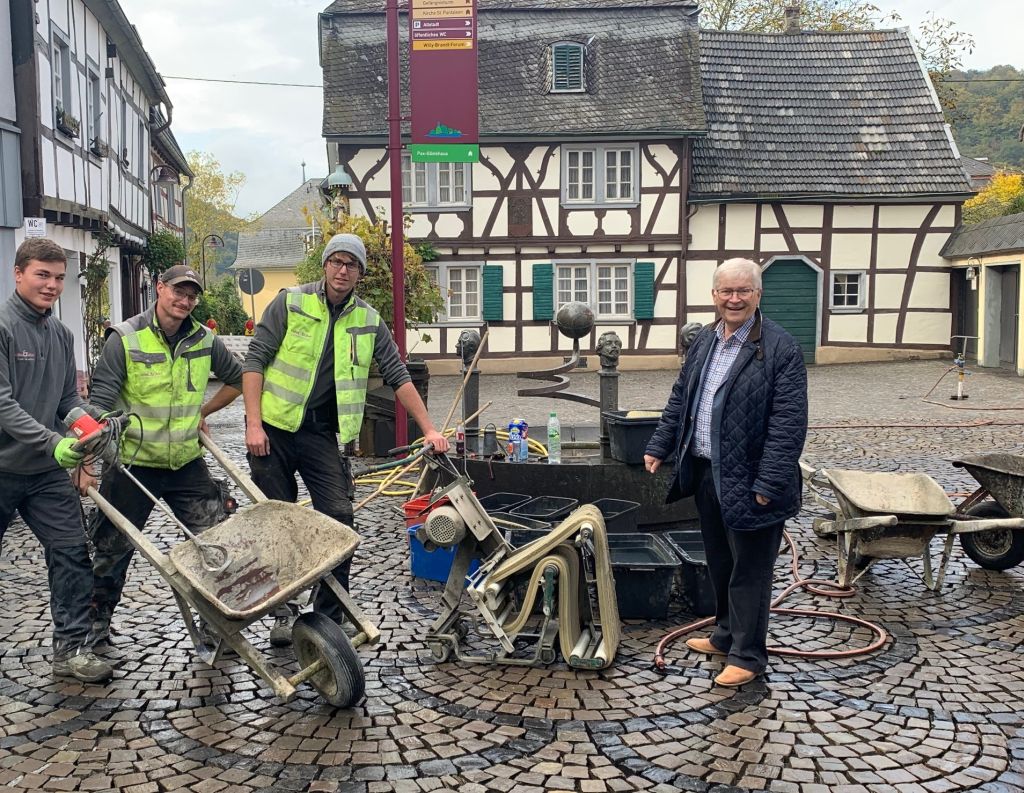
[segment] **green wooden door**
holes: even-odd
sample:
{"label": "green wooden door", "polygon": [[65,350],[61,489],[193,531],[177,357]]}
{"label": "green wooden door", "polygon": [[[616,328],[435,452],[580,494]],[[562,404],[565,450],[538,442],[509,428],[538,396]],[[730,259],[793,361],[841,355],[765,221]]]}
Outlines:
{"label": "green wooden door", "polygon": [[806,363],[814,363],[817,338],[817,320],[819,301],[817,272],[803,260],[775,260],[763,273],[763,294],[760,305],[763,314],[784,327],[800,343]]}

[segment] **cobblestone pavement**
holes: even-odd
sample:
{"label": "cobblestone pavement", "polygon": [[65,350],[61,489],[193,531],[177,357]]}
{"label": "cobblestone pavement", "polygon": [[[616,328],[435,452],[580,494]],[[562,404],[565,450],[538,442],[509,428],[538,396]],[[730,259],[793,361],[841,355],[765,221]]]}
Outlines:
{"label": "cobblestone pavement", "polygon": [[[774,657],[767,679],[735,692],[711,685],[719,665],[674,645],[666,677],[650,669],[655,645],[668,628],[691,620],[684,602],[676,603],[666,622],[627,623],[615,666],[603,672],[576,672],[560,663],[541,669],[432,662],[422,638],[438,604],[440,586],[409,577],[404,530],[394,510],[400,499],[382,499],[358,513],[357,526],[364,538],[353,569],[353,595],[383,630],[380,645],[358,651],[367,669],[367,699],[351,711],[330,708],[307,686],[291,704],[283,704],[236,658],[208,667],[194,658],[169,589],[144,561],[135,560],[116,625],[121,643],[118,677],[106,686],[79,685],[51,677],[45,574],[40,547],[19,521],[7,532],[0,564],[0,790],[180,791],[490,791],[768,790],[787,792],[1024,790],[1024,567],[1000,573],[981,570],[956,549],[942,593],[929,594],[916,576],[919,562],[881,561],[859,582],[856,596],[839,602],[795,594],[787,604],[830,609],[880,622],[892,638],[877,655],[828,662]],[[810,371],[814,424],[887,426],[812,429],[806,455],[818,465],[930,472],[949,491],[971,490],[970,479],[945,461],[960,452],[998,449],[1024,453],[1024,410],[978,411],[1024,402],[1024,380],[993,372],[971,377],[969,411],[949,409],[950,377],[937,390],[936,406],[918,399],[944,371],[941,362],[816,368]],[[823,619],[776,617],[772,623],[772,643],[816,649],[862,644],[868,636],[861,629]],[[810,508],[791,526],[805,577],[831,578],[836,572],[831,544],[813,537]],[[675,373],[624,373],[621,384],[622,407],[661,407]],[[494,398],[495,422],[514,414],[545,415],[515,400],[513,377],[487,378],[481,402]],[[211,420],[214,434],[235,459],[242,460],[241,407],[237,403]],[[459,379],[433,378],[431,411],[442,419]],[[252,632],[253,641],[291,673],[297,668],[289,650],[268,647],[265,622]],[[592,409],[559,404],[563,422],[593,420]],[[162,546],[179,541],[166,523],[153,519],[150,534]],[[776,572],[779,589],[789,580],[789,560],[784,554]],[[596,376],[579,375],[578,388],[596,393]]]}

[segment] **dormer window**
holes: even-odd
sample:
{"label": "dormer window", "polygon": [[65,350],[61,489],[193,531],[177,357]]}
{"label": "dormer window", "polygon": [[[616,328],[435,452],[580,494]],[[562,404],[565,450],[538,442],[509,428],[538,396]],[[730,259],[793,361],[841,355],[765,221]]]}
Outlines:
{"label": "dormer window", "polygon": [[552,61],[552,92],[582,92],[586,90],[584,79],[584,48],[582,44],[570,42],[563,42],[552,45],[551,51]]}

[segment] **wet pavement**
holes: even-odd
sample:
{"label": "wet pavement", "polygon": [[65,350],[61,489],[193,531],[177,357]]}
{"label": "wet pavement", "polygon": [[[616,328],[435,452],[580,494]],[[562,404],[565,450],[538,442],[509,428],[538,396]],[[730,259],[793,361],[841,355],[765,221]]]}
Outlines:
{"label": "wet pavement", "polygon": [[[878,653],[838,661],[773,657],[767,678],[733,692],[711,683],[721,664],[672,645],[667,676],[651,670],[655,646],[669,628],[692,620],[685,600],[675,600],[667,621],[626,623],[616,663],[604,672],[577,672],[560,663],[538,668],[433,662],[423,637],[437,609],[441,585],[410,577],[404,525],[395,510],[402,498],[380,498],[356,515],[363,542],[353,566],[352,594],[383,631],[379,646],[359,649],[367,677],[367,700],[349,711],[327,706],[308,685],[285,705],[235,657],[210,668],[194,657],[170,590],[156,572],[137,557],[116,619],[119,665],[116,679],[107,685],[81,685],[51,677],[46,582],[41,549],[19,520],[6,532],[0,565],[0,790],[179,791],[491,791],[767,790],[784,791],[1024,791],[1024,566],[1000,573],[981,570],[956,547],[942,592],[930,594],[919,580],[920,561],[880,561],[858,582],[855,596],[841,601],[794,593],[785,605],[835,611],[878,622],[891,637]],[[805,456],[817,465],[931,473],[950,493],[970,491],[973,480],[946,461],[960,453],[997,450],[1024,453],[1024,379],[989,371],[969,377],[967,403],[950,403],[951,375],[936,388],[933,405],[920,400],[946,368],[939,362],[819,367],[810,369],[812,425]],[[866,630],[829,619],[777,616],[771,623],[771,644],[838,650],[868,642]],[[799,552],[802,577],[833,578],[837,566],[833,543],[815,537],[809,525],[818,511],[809,504],[790,529]],[[484,379],[480,403],[495,402],[484,421],[505,422],[512,416],[545,417],[551,400],[517,400],[511,375]],[[623,373],[619,401],[623,407],[661,408],[675,377],[673,372]],[[234,459],[244,463],[241,406],[238,402],[210,420],[214,435]],[[431,414],[443,419],[460,379],[435,377],[430,382]],[[253,629],[251,639],[290,674],[298,669],[290,650],[268,647],[268,619]],[[594,409],[568,403],[556,405],[563,424],[596,422]],[[180,540],[165,522],[153,518],[149,534],[163,548]],[[597,376],[574,375],[573,388],[596,396]],[[777,568],[777,590],[790,581],[790,557],[783,553]]]}

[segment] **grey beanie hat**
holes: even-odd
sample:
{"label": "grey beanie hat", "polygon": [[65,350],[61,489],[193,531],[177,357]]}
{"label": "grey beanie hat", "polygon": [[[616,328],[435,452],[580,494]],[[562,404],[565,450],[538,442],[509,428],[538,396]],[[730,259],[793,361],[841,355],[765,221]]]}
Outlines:
{"label": "grey beanie hat", "polygon": [[335,253],[347,253],[356,258],[360,265],[360,273],[365,276],[366,268],[366,251],[363,241],[357,235],[346,233],[341,233],[333,236],[328,242],[324,249],[322,256],[322,266],[326,264],[328,258]]}

